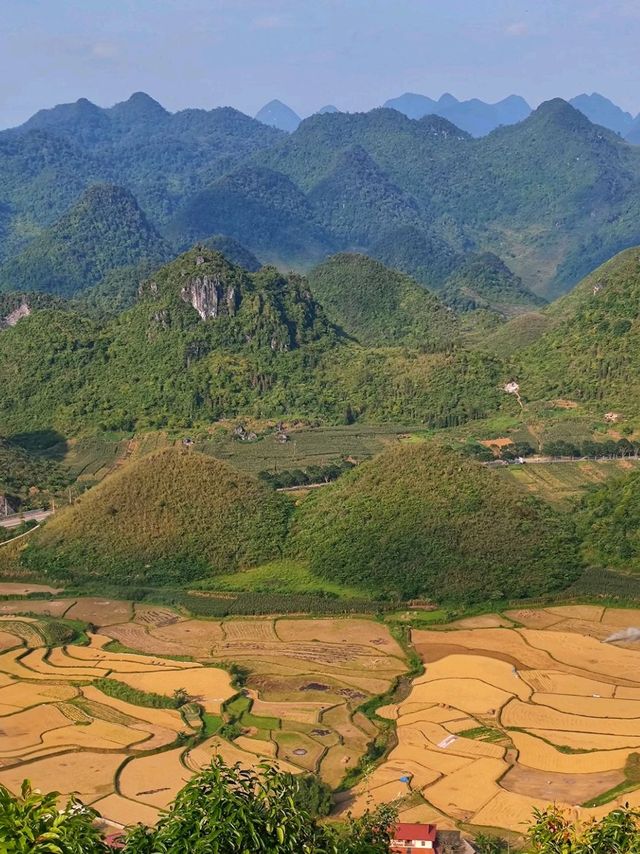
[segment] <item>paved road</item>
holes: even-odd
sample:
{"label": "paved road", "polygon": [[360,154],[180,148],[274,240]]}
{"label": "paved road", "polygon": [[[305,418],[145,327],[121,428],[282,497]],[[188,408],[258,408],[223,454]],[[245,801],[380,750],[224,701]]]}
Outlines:
{"label": "paved road", "polygon": [[27,511],[22,514],[16,514],[4,517],[0,517],[0,526],[6,528],[11,528],[16,527],[24,521],[35,521],[39,522],[48,517],[54,511],[50,510],[35,510],[31,511]]}

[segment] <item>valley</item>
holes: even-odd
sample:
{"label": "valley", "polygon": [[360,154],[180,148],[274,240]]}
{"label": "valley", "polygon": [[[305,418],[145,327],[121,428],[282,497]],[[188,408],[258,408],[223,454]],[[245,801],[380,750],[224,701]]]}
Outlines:
{"label": "valley", "polygon": [[[368,718],[360,709],[373,696],[385,694],[408,668],[405,651],[384,624],[365,618],[334,620],[261,618],[217,621],[193,618],[172,608],[100,598],[38,598],[35,589],[27,599],[0,601],[0,783],[15,791],[27,771],[35,786],[78,792],[85,803],[95,806],[112,829],[137,822],[154,823],[190,775],[216,756],[251,767],[266,759],[295,774],[314,772],[333,789],[357,774],[371,743],[388,737],[388,725]],[[0,592],[15,595],[16,586],[2,584]]]}
{"label": "valley", "polygon": [[[564,832],[553,803],[586,835],[623,818],[636,831],[640,816],[640,152],[633,116],[597,94],[546,100],[534,108],[515,95],[493,103],[407,93],[365,113],[326,107],[304,118],[275,98],[252,118],[231,107],[170,111],[143,92],[103,109],[85,98],[38,112],[19,127],[0,131],[0,851],[5,817],[33,803],[94,833],[125,834],[126,852],[211,850],[232,854],[238,816],[256,820],[238,851],[382,854],[396,826],[431,825],[479,840],[478,854],[501,854],[507,848],[545,854],[526,827]],[[432,831],[438,854],[460,854],[462,843]],[[612,854],[590,843],[567,854]],[[56,809],[75,793],[88,808]],[[103,851],[81,842],[58,853]],[[25,777],[46,796],[20,788]]]}
{"label": "valley", "polygon": [[420,628],[420,612],[413,611],[410,637],[391,614],[387,619],[283,617],[196,619],[181,608],[97,597],[75,597],[50,588],[2,583],[0,609],[0,783],[16,791],[26,771],[34,785],[77,793],[102,814],[102,828],[113,832],[133,822],[154,823],[185,782],[214,756],[252,768],[265,759],[296,775],[314,772],[335,792],[335,818],[393,801],[403,821],[436,822],[439,826],[472,830],[498,829],[518,842],[535,806],[561,802],[582,818],[604,816],[615,804],[634,803],[640,793],[637,664],[640,653],[637,637],[628,631],[638,619],[638,610],[598,605],[549,605],[543,608],[519,607]]}
{"label": "valley", "polygon": [[627,636],[625,628],[638,622],[638,611],[576,604],[536,610],[525,608],[463,619],[446,626],[412,631],[412,641],[424,664],[425,673],[413,681],[411,691],[401,703],[379,708],[377,714],[396,721],[398,742],[386,759],[341,803],[357,812],[370,804],[396,798],[407,805],[407,820],[459,823],[477,832],[490,827],[510,831],[517,837],[529,821],[533,807],[543,808],[550,802],[564,805],[583,820],[604,815],[617,805],[637,803],[640,736],[637,723],[640,688],[636,677],[640,651],[636,635]]}

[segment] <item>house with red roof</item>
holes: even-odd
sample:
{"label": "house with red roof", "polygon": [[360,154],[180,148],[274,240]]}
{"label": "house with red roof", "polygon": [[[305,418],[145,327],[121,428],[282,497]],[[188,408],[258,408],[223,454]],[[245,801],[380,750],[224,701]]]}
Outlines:
{"label": "house with red roof", "polygon": [[399,822],[394,829],[390,846],[390,851],[396,854],[414,854],[414,852],[435,851],[437,832],[437,828],[434,824],[408,823]]}

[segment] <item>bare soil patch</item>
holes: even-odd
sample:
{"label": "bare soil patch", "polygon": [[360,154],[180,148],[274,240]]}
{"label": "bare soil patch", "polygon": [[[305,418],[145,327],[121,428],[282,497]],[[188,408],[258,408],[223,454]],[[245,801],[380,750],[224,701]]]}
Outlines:
{"label": "bare soil patch", "polygon": [[616,786],[624,780],[624,774],[620,771],[593,773],[570,774],[536,770],[516,765],[500,780],[501,787],[509,791],[529,797],[542,799],[551,802],[558,800],[570,803],[583,803]]}

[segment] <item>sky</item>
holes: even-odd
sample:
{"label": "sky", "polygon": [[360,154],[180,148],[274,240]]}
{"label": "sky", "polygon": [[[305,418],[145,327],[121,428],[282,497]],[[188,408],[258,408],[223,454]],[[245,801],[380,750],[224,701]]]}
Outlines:
{"label": "sky", "polygon": [[554,96],[568,98],[583,92],[599,91],[635,115],[640,111],[640,0],[0,0],[0,127],[17,125],[39,109],[85,97],[104,107],[125,99],[134,91],[145,91],[172,111],[188,107],[232,106],[252,115],[267,101],[278,97],[304,117],[328,103],[349,111],[368,110],[408,90],[436,97],[448,90],[460,99],[477,97],[493,102],[513,93],[523,95],[533,106]]}

